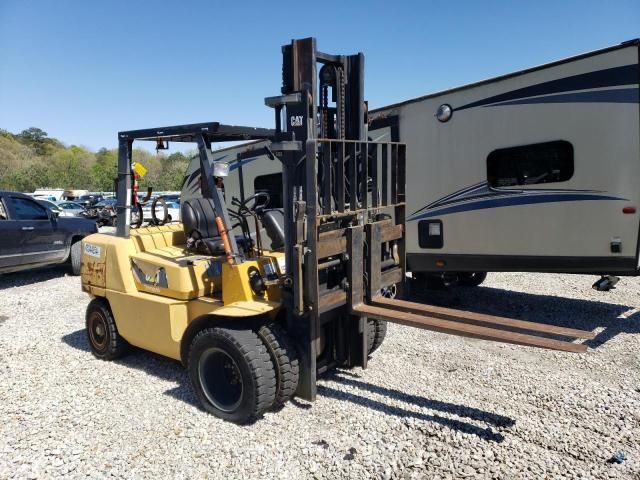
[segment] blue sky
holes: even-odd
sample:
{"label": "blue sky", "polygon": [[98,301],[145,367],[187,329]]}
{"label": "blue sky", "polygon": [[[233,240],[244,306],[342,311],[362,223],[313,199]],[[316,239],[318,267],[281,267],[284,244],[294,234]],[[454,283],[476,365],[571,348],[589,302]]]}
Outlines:
{"label": "blue sky", "polygon": [[135,1],[44,1],[0,0],[0,127],[16,132],[34,125],[65,142],[95,148],[116,146],[116,132],[120,130],[205,121],[268,127],[273,125],[272,111],[263,105],[263,97],[279,94],[281,63],[280,46],[297,37],[316,36],[319,49],[331,53],[366,53],[366,95],[372,108],[630,40],[640,36],[640,1],[564,1],[506,2],[351,1],[295,2]]}

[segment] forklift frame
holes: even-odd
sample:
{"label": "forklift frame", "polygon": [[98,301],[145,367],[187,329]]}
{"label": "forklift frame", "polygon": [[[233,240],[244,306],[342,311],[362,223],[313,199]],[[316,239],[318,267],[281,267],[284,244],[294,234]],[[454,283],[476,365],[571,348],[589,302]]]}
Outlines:
{"label": "forklift frame", "polygon": [[[188,143],[198,143],[201,170],[207,180],[203,185],[203,195],[214,199],[217,211],[221,212],[222,219],[226,227],[230,224],[226,207],[213,183],[213,178],[211,148],[211,143],[222,142],[271,139],[275,133],[272,129],[227,125],[216,122],[199,123],[156,128],[122,131],[118,133],[119,144],[118,153],[117,201],[116,208],[117,220],[116,235],[120,237],[128,237],[130,228],[130,215],[132,196],[132,148],[134,141],[154,141]],[[232,248],[237,254],[237,246]]]}
{"label": "forklift frame", "polygon": [[[275,109],[276,138],[271,147],[283,164],[283,182],[287,272],[284,280],[282,296],[287,315],[287,326],[300,350],[300,377],[297,395],[311,401],[316,398],[316,376],[329,369],[341,366],[367,368],[369,321],[387,321],[456,335],[572,352],[586,352],[584,344],[531,335],[522,331],[577,338],[592,338],[594,333],[420,304],[381,297],[381,289],[396,284],[401,287],[405,278],[405,206],[406,146],[396,142],[372,142],[367,140],[367,113],[364,98],[364,57],[362,53],[348,56],[331,55],[317,51],[314,38],[306,38],[283,47],[283,84],[281,96],[265,98],[265,104]],[[335,106],[329,106],[329,89]]]}

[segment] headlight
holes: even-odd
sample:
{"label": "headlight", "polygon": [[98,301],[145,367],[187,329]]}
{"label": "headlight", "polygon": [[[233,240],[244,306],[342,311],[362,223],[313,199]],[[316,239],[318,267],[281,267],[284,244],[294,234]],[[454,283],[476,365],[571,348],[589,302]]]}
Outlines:
{"label": "headlight", "polygon": [[448,104],[443,104],[438,107],[435,116],[437,120],[443,123],[449,121],[452,116],[453,112],[453,111],[452,107]]}
{"label": "headlight", "polygon": [[213,172],[214,176],[219,177],[225,177],[229,175],[229,164],[225,162],[214,162]]}

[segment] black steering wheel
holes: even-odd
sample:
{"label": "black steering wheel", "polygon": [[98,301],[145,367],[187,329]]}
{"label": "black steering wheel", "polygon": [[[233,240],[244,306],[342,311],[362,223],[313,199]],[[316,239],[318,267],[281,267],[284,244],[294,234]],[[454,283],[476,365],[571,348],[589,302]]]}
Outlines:
{"label": "black steering wheel", "polygon": [[242,202],[238,201],[234,197],[233,201],[238,207],[240,212],[245,211],[258,213],[266,208],[270,202],[270,196],[268,192],[264,191],[259,191],[247,198]]}

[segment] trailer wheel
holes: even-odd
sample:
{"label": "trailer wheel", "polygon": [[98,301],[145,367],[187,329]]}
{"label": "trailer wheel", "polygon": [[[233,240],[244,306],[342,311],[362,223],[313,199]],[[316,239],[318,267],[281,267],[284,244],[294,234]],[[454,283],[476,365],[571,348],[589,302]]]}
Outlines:
{"label": "trailer wheel", "polygon": [[259,336],[267,348],[274,367],[276,379],[276,393],[274,403],[274,407],[278,408],[284,405],[295,393],[298,387],[299,373],[299,363],[297,351],[287,334],[278,324],[272,322],[261,326],[257,332]]}
{"label": "trailer wheel", "polygon": [[387,322],[382,320],[372,319],[368,319],[368,328],[367,332],[368,336],[367,342],[368,346],[368,354],[370,355],[381,346],[386,336],[387,328]]}
{"label": "trailer wheel", "polygon": [[487,272],[462,272],[458,274],[458,281],[461,286],[473,287],[478,286],[483,283],[487,276]]}
{"label": "trailer wheel", "polygon": [[266,348],[256,333],[250,330],[236,330],[217,327],[202,330],[196,335],[191,344],[188,357],[188,369],[191,382],[196,394],[205,410],[220,418],[239,424],[248,423],[260,417],[274,403],[276,390],[276,381],[274,369]]}
{"label": "trailer wheel", "polygon": [[445,284],[444,280],[441,275],[437,274],[426,273],[420,272],[413,272],[413,282],[418,284],[420,288],[437,290],[445,288]]}
{"label": "trailer wheel", "polygon": [[126,351],[128,344],[119,334],[111,310],[107,301],[102,298],[95,298],[89,303],[86,313],[86,328],[89,345],[94,356],[103,360],[113,360],[123,356]]}

